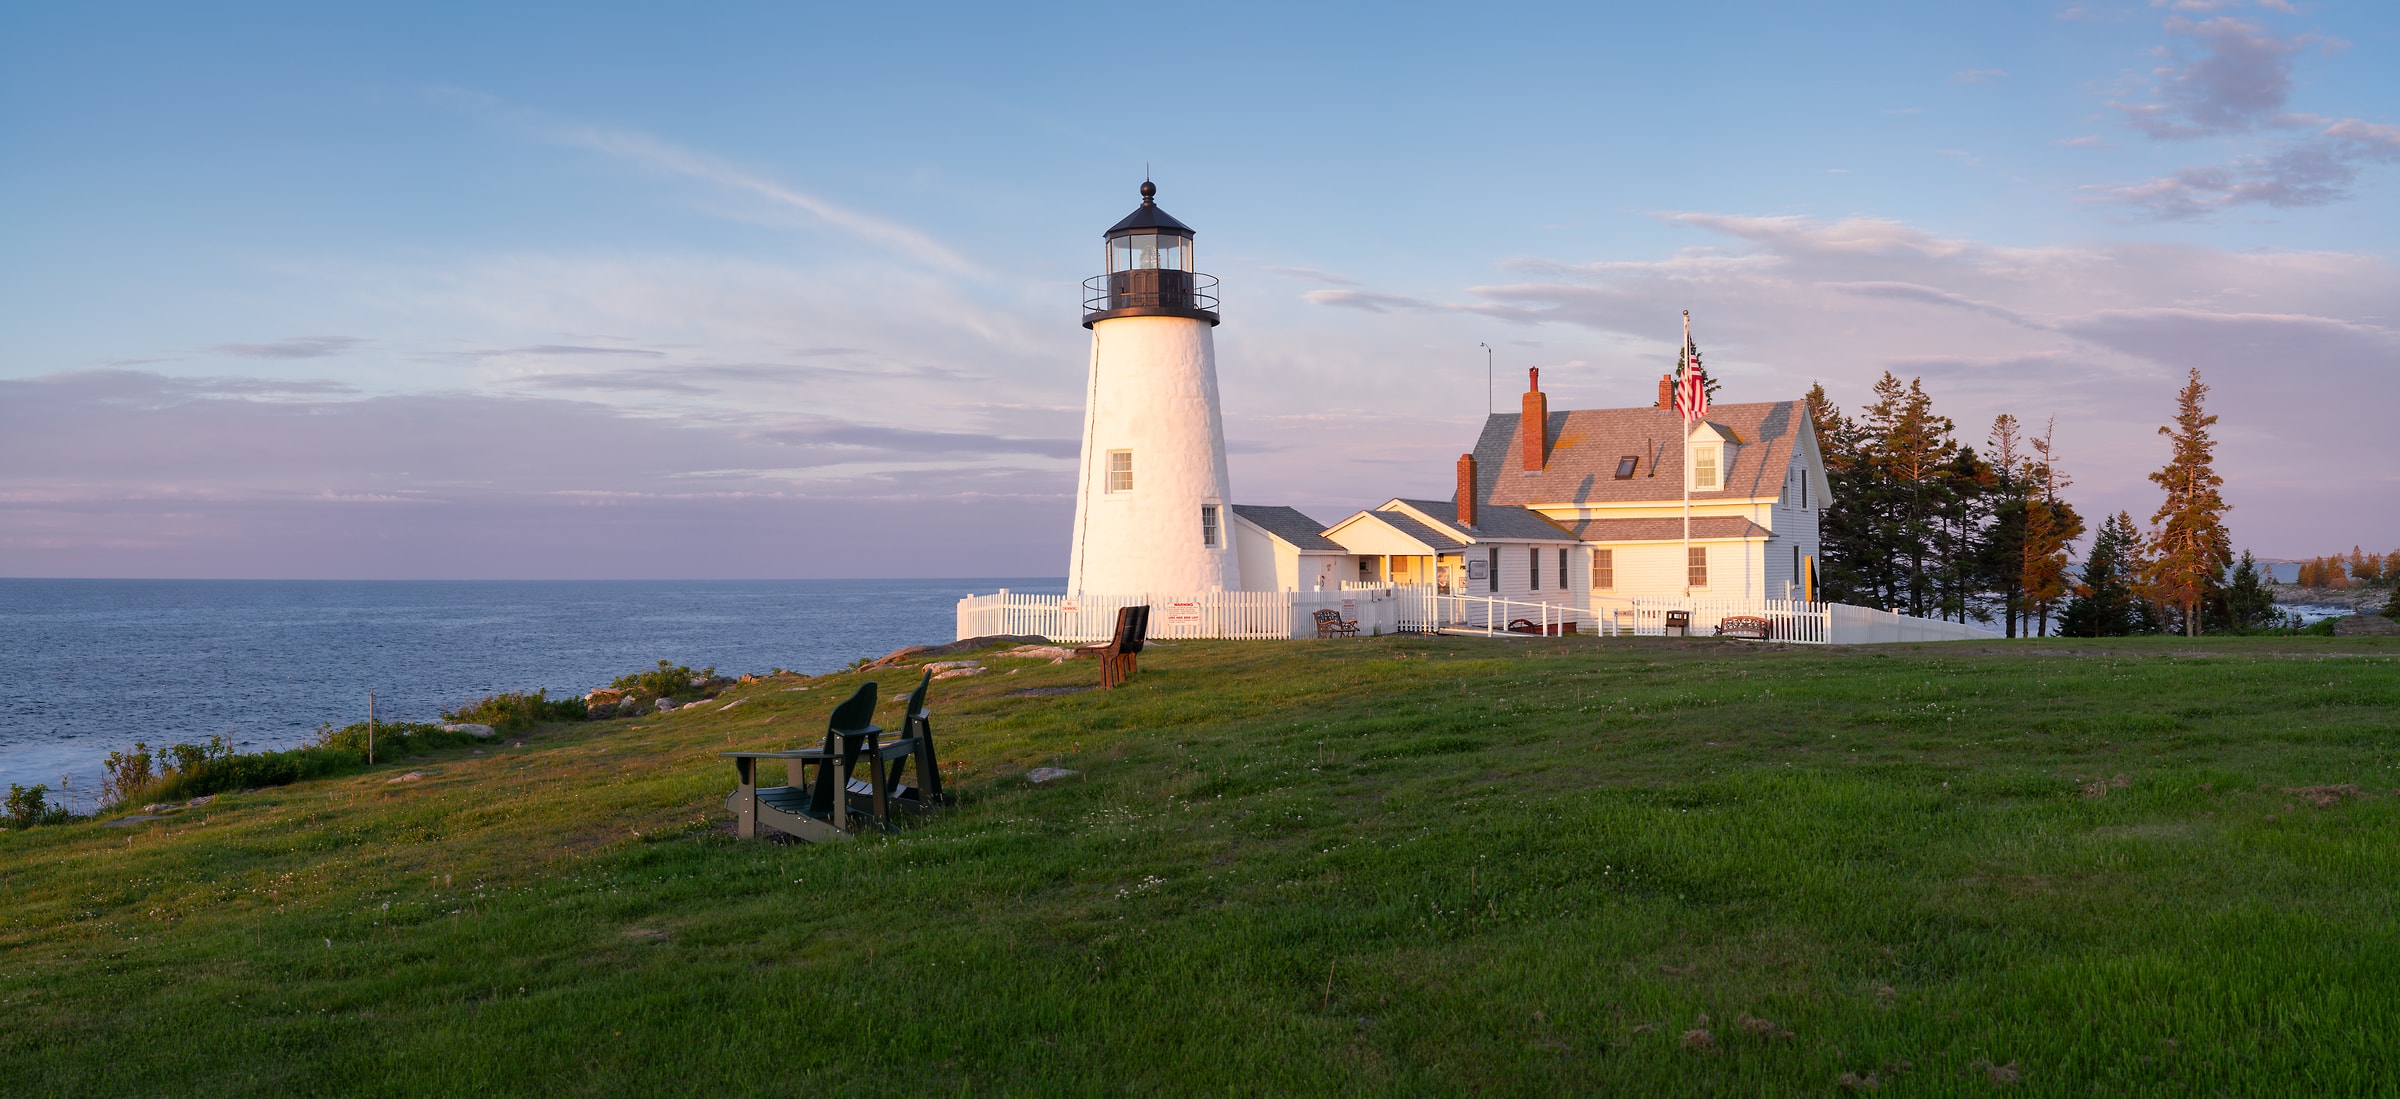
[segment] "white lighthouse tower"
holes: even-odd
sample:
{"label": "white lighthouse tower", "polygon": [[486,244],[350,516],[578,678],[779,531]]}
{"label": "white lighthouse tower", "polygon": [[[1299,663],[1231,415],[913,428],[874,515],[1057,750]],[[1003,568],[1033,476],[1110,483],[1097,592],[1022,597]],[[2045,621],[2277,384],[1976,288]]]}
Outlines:
{"label": "white lighthouse tower", "polygon": [[1240,590],[1237,559],[1231,545],[1229,484],[1215,363],[1213,329],[1218,322],[1215,277],[1194,272],[1193,230],[1155,205],[1155,184],[1142,183],[1142,205],[1105,232],[1105,273],[1087,281],[1084,324],[1093,334],[1068,589],[1070,593],[1168,595]]}

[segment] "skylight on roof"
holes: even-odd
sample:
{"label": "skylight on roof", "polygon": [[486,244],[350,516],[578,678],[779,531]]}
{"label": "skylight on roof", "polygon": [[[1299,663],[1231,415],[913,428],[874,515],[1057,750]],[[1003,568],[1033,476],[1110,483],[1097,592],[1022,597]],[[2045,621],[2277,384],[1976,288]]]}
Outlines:
{"label": "skylight on roof", "polygon": [[1621,457],[1615,471],[1614,478],[1620,480],[1633,478],[1638,464],[1638,455],[1626,455]]}

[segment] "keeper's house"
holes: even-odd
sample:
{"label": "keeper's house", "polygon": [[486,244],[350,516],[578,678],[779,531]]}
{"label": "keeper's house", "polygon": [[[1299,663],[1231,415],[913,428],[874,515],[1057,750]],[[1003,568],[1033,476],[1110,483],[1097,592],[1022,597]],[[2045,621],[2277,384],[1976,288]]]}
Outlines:
{"label": "keeper's house", "polygon": [[[1552,602],[1694,596],[1751,601],[1810,597],[1827,482],[1804,400],[1711,405],[1705,422],[1692,429],[1687,467],[1684,423],[1672,409],[1670,381],[1661,379],[1657,402],[1651,407],[1550,411],[1535,371],[1518,414],[1492,414],[1472,452],[1458,459],[1456,495],[1448,502],[1396,499],[1311,534],[1306,517],[1289,508],[1237,507],[1236,542],[1246,589],[1303,590],[1339,587],[1341,581],[1434,583],[1447,592]],[[1691,520],[1688,552],[1683,518],[1688,481]]]}

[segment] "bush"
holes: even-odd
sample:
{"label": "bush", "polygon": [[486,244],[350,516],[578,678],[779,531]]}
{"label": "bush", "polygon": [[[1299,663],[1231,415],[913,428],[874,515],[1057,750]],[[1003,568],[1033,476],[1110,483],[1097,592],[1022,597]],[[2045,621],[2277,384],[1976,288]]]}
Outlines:
{"label": "bush", "polygon": [[[387,761],[431,750],[481,743],[481,739],[470,733],[445,731],[440,724],[404,722],[395,723],[377,722],[374,728],[371,749],[376,760]],[[309,748],[348,752],[358,755],[363,761],[370,749],[367,724],[362,721],[341,727],[321,726]]]}
{"label": "bush", "polygon": [[626,692],[627,696],[645,702],[664,697],[685,701],[700,697],[715,677],[715,668],[711,666],[698,671],[660,659],[656,669],[618,677],[609,684],[612,688]]}
{"label": "bush", "polygon": [[500,732],[513,732],[550,722],[586,720],[589,714],[585,701],[580,698],[549,700],[545,690],[532,693],[495,693],[453,711],[446,711],[441,715],[447,722],[485,724]]}
{"label": "bush", "polygon": [[6,817],[12,827],[23,828],[44,824],[64,823],[71,818],[71,813],[65,807],[49,805],[46,801],[47,785],[38,784],[29,788],[11,783],[5,804]]}
{"label": "bush", "polygon": [[[177,801],[212,794],[273,786],[361,770],[368,765],[368,727],[364,721],[341,727],[321,726],[311,743],[291,750],[239,753],[220,736],[212,736],[204,743],[173,743],[157,749],[138,742],[130,752],[112,752],[105,762],[109,772],[102,792],[104,804],[121,805],[144,801]],[[431,750],[477,743],[480,738],[465,732],[447,732],[434,723],[376,723],[372,747],[376,760],[388,761]]]}

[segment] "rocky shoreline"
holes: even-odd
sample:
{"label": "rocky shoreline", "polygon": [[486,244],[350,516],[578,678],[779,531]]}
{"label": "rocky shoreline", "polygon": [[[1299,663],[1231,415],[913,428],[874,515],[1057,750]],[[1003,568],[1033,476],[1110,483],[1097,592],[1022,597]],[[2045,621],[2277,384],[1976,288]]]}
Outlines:
{"label": "rocky shoreline", "polygon": [[2382,612],[2393,593],[2390,587],[2356,585],[2346,588],[2304,587],[2297,584],[2276,583],[2268,585],[2279,605],[2304,604],[2347,607],[2354,614],[2376,614]]}

